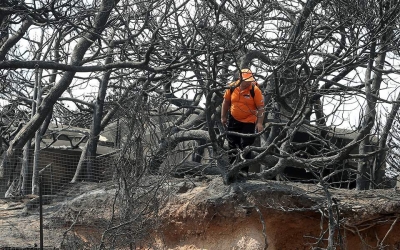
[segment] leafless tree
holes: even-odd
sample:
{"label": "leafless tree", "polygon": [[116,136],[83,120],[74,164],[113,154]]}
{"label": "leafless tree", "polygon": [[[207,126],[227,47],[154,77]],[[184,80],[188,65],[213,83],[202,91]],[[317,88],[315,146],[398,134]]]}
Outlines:
{"label": "leafless tree", "polygon": [[[393,61],[398,59],[398,25],[400,4],[395,1],[340,1],[309,0],[305,1],[217,1],[213,0],[159,1],[97,0],[92,2],[72,1],[35,1],[31,3],[4,1],[0,4],[0,65],[1,97],[19,109],[21,114],[35,112],[32,117],[25,117],[22,124],[3,107],[3,117],[9,117],[8,124],[3,122],[2,143],[7,149],[0,168],[0,182],[11,184],[14,178],[15,160],[43,124],[51,119],[90,128],[89,138],[72,182],[76,182],[84,170],[93,179],[92,157],[96,155],[99,134],[112,122],[117,121],[124,127],[134,127],[120,138],[121,152],[127,167],[134,162],[134,169],[120,169],[120,181],[127,183],[126,178],[138,178],[145,174],[184,173],[188,174],[217,173],[222,175],[226,184],[236,181],[241,167],[262,164],[262,170],[254,176],[261,179],[291,178],[291,171],[299,170],[324,185],[344,181],[362,189],[382,187],[388,159],[394,159],[397,145],[397,126],[394,122],[399,106],[396,75],[400,72]],[[228,83],[236,78],[238,70],[244,67],[251,67],[265,95],[267,112],[264,130],[255,135],[261,142],[238,153],[238,161],[232,166],[227,162],[226,132],[219,122],[219,111],[223,93]],[[39,80],[43,90],[43,99],[39,102],[34,93],[36,72],[40,72]],[[249,150],[255,156],[250,161],[242,158]],[[42,41],[38,34],[39,28],[43,32]],[[11,119],[17,126],[9,126]],[[171,160],[172,154],[181,156]]]}

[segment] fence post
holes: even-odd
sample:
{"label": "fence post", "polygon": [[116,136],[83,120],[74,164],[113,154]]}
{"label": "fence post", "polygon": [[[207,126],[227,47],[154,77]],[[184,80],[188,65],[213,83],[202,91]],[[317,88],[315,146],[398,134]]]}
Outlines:
{"label": "fence post", "polygon": [[[43,212],[42,208],[43,204],[43,175],[44,171],[48,169],[48,167],[52,171],[52,163],[51,163],[47,165],[42,169],[38,172],[39,186],[39,204],[40,222],[40,250],[43,250]],[[53,173],[51,171],[51,174]]]}
{"label": "fence post", "polygon": [[42,173],[39,172],[39,205],[40,223],[40,250],[43,250],[43,214],[42,207],[43,203],[42,198]]}

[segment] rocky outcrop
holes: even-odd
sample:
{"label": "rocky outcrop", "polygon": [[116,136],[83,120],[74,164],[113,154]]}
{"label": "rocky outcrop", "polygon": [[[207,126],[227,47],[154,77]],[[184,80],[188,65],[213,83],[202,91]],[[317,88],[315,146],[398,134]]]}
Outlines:
{"label": "rocky outcrop", "polygon": [[[329,234],[328,225],[336,226],[331,238],[338,249],[400,249],[400,193],[396,190],[374,190],[362,191],[335,189],[324,190],[321,186],[307,184],[249,180],[235,183],[228,186],[222,184],[222,179],[218,177],[204,177],[197,179],[173,179],[163,183],[160,187],[164,199],[160,199],[156,214],[151,214],[153,225],[142,221],[141,227],[147,226],[149,230],[141,234],[140,244],[135,244],[135,249],[215,249],[219,250],[230,249],[276,249],[280,250],[291,249],[322,249],[327,247]],[[65,192],[65,196],[61,196],[44,206],[46,232],[46,246],[62,249],[79,249],[99,246],[106,230],[110,230],[108,222],[117,218],[111,216],[116,187],[111,185],[83,183],[69,187],[80,192]],[[0,209],[1,240],[0,247],[26,247],[38,245],[38,229],[37,208],[33,207],[30,211],[22,210],[29,197],[24,200],[17,201],[3,200]],[[119,247],[133,247],[121,241]],[[333,216],[329,221],[329,211]],[[136,226],[140,223],[132,221]],[[34,232],[30,236],[27,232]]]}

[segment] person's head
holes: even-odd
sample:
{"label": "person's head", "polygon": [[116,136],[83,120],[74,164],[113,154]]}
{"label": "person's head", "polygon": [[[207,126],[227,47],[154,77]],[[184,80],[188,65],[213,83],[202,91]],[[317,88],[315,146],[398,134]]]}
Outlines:
{"label": "person's head", "polygon": [[241,70],[241,79],[242,81],[251,82],[255,82],[255,80],[252,73],[250,69],[245,68]]}
{"label": "person's head", "polygon": [[250,69],[246,68],[245,68],[241,70],[241,78],[240,76],[241,84],[242,84],[246,86],[248,86],[253,82],[255,82],[255,80],[252,73]]}

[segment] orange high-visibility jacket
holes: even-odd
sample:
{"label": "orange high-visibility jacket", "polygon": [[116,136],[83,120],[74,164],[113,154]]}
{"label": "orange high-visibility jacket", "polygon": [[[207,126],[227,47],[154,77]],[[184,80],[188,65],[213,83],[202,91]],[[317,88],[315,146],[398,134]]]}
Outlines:
{"label": "orange high-visibility jacket", "polygon": [[[230,89],[225,90],[224,99],[231,102],[230,108],[230,112],[233,117],[237,120],[241,122],[248,123],[255,123],[257,120],[257,108],[260,108],[264,106],[264,99],[261,91],[255,83],[251,83],[247,89],[241,90],[239,86],[233,89],[232,94]],[[252,85],[254,85],[254,98],[251,96],[250,91],[252,89]],[[239,80],[230,84],[230,86],[235,86],[239,84]]]}

